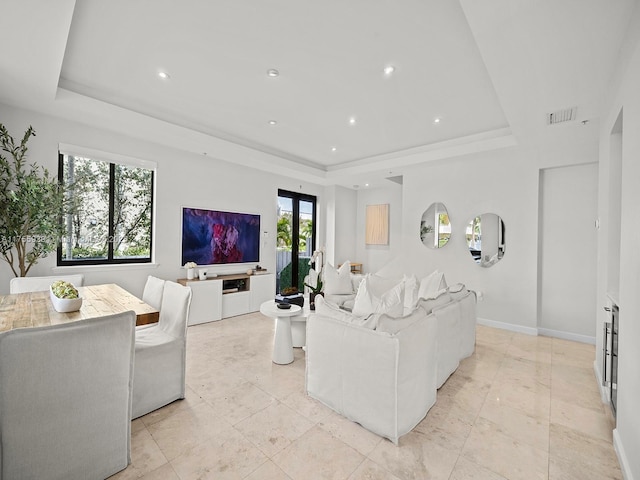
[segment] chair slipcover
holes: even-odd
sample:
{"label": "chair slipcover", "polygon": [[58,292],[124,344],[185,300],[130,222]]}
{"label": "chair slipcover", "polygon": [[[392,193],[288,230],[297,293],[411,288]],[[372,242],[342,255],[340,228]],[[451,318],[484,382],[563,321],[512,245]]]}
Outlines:
{"label": "chair slipcover", "polygon": [[0,479],[57,479],[72,480],[103,479],[127,467],[130,460],[130,439],[135,313],[130,311],[125,313],[45,327],[16,329],[0,334],[0,459]]}
{"label": "chair slipcover", "polygon": [[10,293],[13,294],[30,292],[43,291],[49,290],[49,286],[54,282],[58,280],[63,280],[71,283],[77,287],[82,286],[84,281],[84,274],[73,274],[71,275],[48,276],[36,277],[15,277],[10,280]]}
{"label": "chair slipcover", "polygon": [[191,300],[191,289],[166,280],[161,303],[159,323],[136,328],[134,385],[133,394],[133,418],[139,417],[179,399],[185,398],[186,334],[188,313]]}
{"label": "chair slipcover", "polygon": [[142,300],[149,305],[159,310],[161,306],[162,296],[164,288],[165,280],[149,275],[146,282],[143,292]]}
{"label": "chair slipcover", "polygon": [[421,308],[415,314],[418,320],[395,334],[391,334],[352,324],[340,319],[317,313],[310,315],[307,321],[307,332],[305,386],[307,394],[345,417],[360,424],[365,428],[398,444],[399,437],[411,431],[425,416],[436,400],[437,356],[436,342],[437,336],[437,325],[435,316],[426,314]]}

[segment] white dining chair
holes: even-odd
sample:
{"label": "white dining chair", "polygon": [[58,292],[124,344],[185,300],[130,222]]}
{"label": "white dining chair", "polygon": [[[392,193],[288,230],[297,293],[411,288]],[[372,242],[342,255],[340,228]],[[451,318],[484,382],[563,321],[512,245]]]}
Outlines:
{"label": "white dining chair", "polygon": [[15,277],[10,280],[10,294],[32,292],[49,290],[49,286],[54,282],[58,280],[63,280],[72,283],[75,287],[83,286],[84,280],[84,274],[69,274],[69,275],[30,277]]}
{"label": "white dining chair", "polygon": [[149,275],[145,284],[144,290],[143,291],[142,300],[149,305],[159,310],[161,306],[162,297],[165,283],[165,280],[159,278],[154,276]]}
{"label": "white dining chair", "polygon": [[191,300],[191,289],[171,281],[165,281],[160,310],[159,323],[136,327],[134,381],[133,386],[133,419],[137,418],[185,396],[186,340],[187,319]]}
{"label": "white dining chair", "polygon": [[72,480],[103,479],[127,467],[130,462],[131,411],[135,318],[135,312],[129,311],[120,314],[43,327],[14,329],[0,334],[0,479],[59,479]]}

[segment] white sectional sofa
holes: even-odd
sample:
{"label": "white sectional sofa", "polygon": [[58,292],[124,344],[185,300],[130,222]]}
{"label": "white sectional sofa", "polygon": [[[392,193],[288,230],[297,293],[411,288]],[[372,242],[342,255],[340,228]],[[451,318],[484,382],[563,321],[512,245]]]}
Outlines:
{"label": "white sectional sofa", "polygon": [[[322,298],[316,298],[316,309],[307,322],[306,367],[305,384],[308,395],[349,419],[397,444],[400,437],[413,429],[425,416],[436,400],[437,390],[458,367],[460,360],[472,354],[475,348],[476,301],[475,294],[461,285],[440,289],[411,300],[406,298],[409,290],[415,293],[420,289],[408,287],[406,276],[404,289],[395,288],[381,295],[382,308],[378,303],[373,313],[363,312],[362,291],[367,289],[366,282],[358,289],[353,314]],[[397,303],[399,294],[402,298],[402,308],[392,304]]]}

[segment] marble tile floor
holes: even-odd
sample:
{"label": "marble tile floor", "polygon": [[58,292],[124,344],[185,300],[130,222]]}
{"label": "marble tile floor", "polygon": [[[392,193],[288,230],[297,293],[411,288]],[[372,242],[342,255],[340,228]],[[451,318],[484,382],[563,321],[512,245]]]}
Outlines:
{"label": "marble tile floor", "polygon": [[439,391],[437,401],[424,420],[410,433],[402,437],[398,447],[338,415],[304,394],[304,351],[295,348],[295,362],[285,366],[272,364],[271,357],[274,321],[257,313],[189,327],[187,355],[187,399],[178,401],[132,422],[132,464],[111,479],[193,479],[302,480],[325,479],[371,480],[448,479],[524,480],[541,479],[558,480],[623,479],[612,444],[613,420],[607,406],[601,402],[593,368],[594,346],[562,340],[525,335],[478,325],[475,354],[464,361]]}

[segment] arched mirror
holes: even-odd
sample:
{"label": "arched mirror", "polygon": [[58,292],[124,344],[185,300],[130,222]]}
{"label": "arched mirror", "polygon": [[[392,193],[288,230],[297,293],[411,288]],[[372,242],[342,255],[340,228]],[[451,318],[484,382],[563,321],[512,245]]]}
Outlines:
{"label": "arched mirror", "polygon": [[423,244],[430,248],[436,249],[444,247],[450,239],[451,233],[451,226],[448,213],[446,207],[441,203],[434,203],[423,213],[420,225],[420,237]]}
{"label": "arched mirror", "polygon": [[503,220],[496,214],[490,213],[486,213],[475,217],[469,223],[466,230],[466,237],[468,246],[472,257],[476,263],[483,267],[490,267],[502,259],[505,251],[505,226]]}

